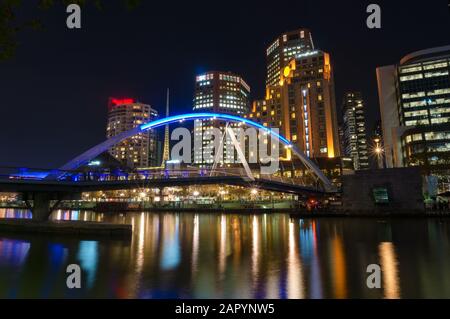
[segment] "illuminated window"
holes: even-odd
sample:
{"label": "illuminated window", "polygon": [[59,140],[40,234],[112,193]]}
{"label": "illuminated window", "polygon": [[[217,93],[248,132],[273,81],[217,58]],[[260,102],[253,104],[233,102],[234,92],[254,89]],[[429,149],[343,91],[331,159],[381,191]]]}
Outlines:
{"label": "illuminated window", "polygon": [[414,75],[402,76],[400,77],[400,81],[402,82],[414,80],[421,79],[423,79],[423,74],[412,74]]}
{"label": "illuminated window", "polygon": [[389,198],[388,191],[386,187],[378,187],[373,189],[373,195],[375,203],[376,204],[388,204],[389,202]]}

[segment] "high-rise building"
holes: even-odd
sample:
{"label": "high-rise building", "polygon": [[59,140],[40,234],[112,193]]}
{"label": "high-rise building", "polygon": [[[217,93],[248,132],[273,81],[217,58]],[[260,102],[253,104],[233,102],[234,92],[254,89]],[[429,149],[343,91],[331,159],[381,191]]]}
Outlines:
{"label": "high-rise building", "polygon": [[[298,54],[285,66],[280,71],[280,76],[276,85],[266,86],[266,96],[264,100],[254,101],[251,112],[246,116],[268,127],[280,128],[280,133],[299,147],[308,157],[315,158],[327,157],[332,158],[340,156],[340,150],[337,119],[333,76],[329,54],[319,50]],[[289,150],[287,150],[284,158],[289,158]]]}
{"label": "high-rise building", "polygon": [[314,46],[311,34],[308,29],[303,28],[297,30],[288,32],[283,34],[274,41],[266,50],[267,68],[267,73],[266,86],[279,84],[281,74],[280,71],[294,58],[299,54],[305,53],[314,50]]}
{"label": "high-rise building", "polygon": [[450,46],[444,46],[424,50],[412,53],[401,59],[399,64],[381,67],[377,68],[377,76],[385,154],[387,167],[420,166],[424,168],[427,174],[433,173],[444,183],[449,183],[450,166]]}
{"label": "high-rise building", "polygon": [[[108,108],[107,138],[113,137],[119,134],[151,121],[158,117],[158,113],[149,105],[136,102],[134,99],[122,99],[110,98]],[[125,165],[131,168],[140,168],[160,165],[157,158],[157,136],[155,130],[148,130],[148,131],[140,133],[117,144],[108,151],[111,155]]]}
{"label": "high-rise building", "polygon": [[355,170],[365,169],[369,169],[368,147],[367,142],[365,122],[365,107],[361,92],[348,92],[344,94],[342,110],[343,118],[343,123],[344,155],[352,158]]}
{"label": "high-rise building", "polygon": [[[193,110],[197,112],[211,112],[231,114],[241,116],[248,113],[249,109],[249,103],[250,87],[239,75],[229,72],[210,71],[196,77],[195,93]],[[194,132],[198,137],[200,134],[202,141],[202,149],[195,148],[194,153],[194,163],[202,165],[207,165],[214,163],[214,156],[205,154],[213,154],[210,143],[212,132],[214,127],[219,128],[223,133],[226,123],[214,120],[196,120],[194,126]],[[235,156],[235,152],[228,152],[225,146],[223,157],[225,163],[234,163]],[[232,143],[228,136],[223,145]],[[237,127],[237,124],[229,124],[233,128]]]}

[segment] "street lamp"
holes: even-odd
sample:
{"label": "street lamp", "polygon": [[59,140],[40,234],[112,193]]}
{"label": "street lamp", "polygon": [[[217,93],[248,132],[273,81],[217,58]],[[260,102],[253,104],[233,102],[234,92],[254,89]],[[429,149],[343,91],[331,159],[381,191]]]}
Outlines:
{"label": "street lamp", "polygon": [[384,154],[384,150],[382,146],[381,139],[379,136],[375,136],[373,140],[375,145],[374,144],[373,150],[373,154],[377,159],[377,168],[379,169],[383,169],[384,167],[384,159],[383,161]]}

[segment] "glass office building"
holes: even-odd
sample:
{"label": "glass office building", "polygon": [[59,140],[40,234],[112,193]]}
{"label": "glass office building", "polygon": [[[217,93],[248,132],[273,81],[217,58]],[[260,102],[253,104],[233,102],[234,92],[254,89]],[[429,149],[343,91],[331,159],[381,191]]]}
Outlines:
{"label": "glass office building", "polygon": [[404,57],[398,65],[381,67],[377,69],[377,74],[384,141],[386,149],[386,163],[388,167],[419,166],[423,168],[426,175],[434,175],[438,177],[441,191],[449,187],[450,163],[450,46],[445,46],[414,52]]}

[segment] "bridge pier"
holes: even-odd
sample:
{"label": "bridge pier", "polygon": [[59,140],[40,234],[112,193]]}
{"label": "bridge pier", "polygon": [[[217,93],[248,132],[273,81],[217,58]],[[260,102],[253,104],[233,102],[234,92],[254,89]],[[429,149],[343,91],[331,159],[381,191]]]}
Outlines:
{"label": "bridge pier", "polygon": [[[81,193],[72,193],[74,194],[66,193],[44,192],[27,192],[23,194],[23,198],[28,208],[32,213],[32,220],[41,222],[48,221],[53,211],[58,208],[58,206],[62,200],[79,200],[81,197]],[[55,203],[51,204],[53,200]]]}
{"label": "bridge pier", "polygon": [[31,210],[32,210],[32,219],[36,221],[48,221],[49,218],[53,210],[53,207],[51,207],[51,195],[47,193],[35,193],[33,197],[33,206]]}

